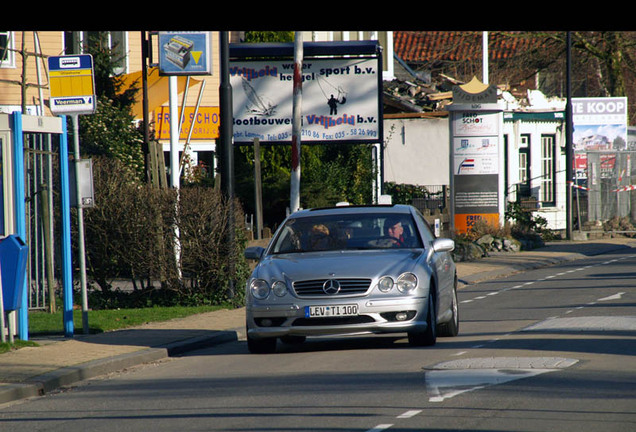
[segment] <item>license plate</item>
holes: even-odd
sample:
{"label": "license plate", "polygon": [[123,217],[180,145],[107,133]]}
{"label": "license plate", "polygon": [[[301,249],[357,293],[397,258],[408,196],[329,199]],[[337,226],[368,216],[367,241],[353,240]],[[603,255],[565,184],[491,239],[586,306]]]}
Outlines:
{"label": "license plate", "polygon": [[358,315],[358,305],[333,305],[329,306],[305,306],[305,317],[309,318],[312,317],[332,317],[353,316]]}

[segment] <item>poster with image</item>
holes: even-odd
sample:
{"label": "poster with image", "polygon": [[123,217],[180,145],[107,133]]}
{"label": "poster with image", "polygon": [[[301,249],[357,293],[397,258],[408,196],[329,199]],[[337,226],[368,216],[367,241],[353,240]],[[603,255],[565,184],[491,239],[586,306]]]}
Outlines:
{"label": "poster with image", "polygon": [[[300,139],[304,142],[375,142],[380,141],[381,121],[379,98],[379,79],[378,61],[374,58],[322,58],[303,60],[301,76],[302,85],[301,94],[302,130]],[[251,143],[256,137],[262,142],[292,142],[294,62],[290,60],[274,60],[234,61],[230,63],[230,79],[233,95],[233,130],[235,143]]]}

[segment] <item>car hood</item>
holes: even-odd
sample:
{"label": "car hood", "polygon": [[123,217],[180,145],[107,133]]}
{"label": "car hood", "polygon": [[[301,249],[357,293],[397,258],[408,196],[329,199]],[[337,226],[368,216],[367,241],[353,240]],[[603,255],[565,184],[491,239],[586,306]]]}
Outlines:
{"label": "car hood", "polygon": [[350,277],[355,278],[372,278],[387,275],[397,276],[405,271],[414,271],[417,266],[425,261],[424,249],[402,249],[404,250],[334,251],[271,255],[265,256],[254,271],[253,276],[261,279],[279,278],[283,277],[292,280],[303,280],[335,277],[340,278]]}

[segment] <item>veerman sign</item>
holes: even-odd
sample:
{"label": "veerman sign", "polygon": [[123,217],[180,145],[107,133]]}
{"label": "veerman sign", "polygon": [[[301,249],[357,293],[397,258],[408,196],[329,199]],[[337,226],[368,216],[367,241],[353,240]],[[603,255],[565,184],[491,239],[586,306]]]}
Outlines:
{"label": "veerman sign", "polygon": [[50,109],[53,114],[91,114],[96,110],[95,97],[92,56],[88,55],[72,55],[68,56],[54,56],[48,58],[50,90]]}

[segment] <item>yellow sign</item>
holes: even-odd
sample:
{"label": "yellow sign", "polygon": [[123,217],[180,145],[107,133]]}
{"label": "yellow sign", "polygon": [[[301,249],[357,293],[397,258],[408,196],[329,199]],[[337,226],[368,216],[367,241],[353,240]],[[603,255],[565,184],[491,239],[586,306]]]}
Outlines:
{"label": "yellow sign", "polygon": [[[181,127],[180,139],[186,140],[189,135],[192,140],[212,140],[219,138],[219,127],[220,123],[219,112],[219,107],[199,107],[195,118],[195,107],[186,107],[184,114],[184,121]],[[155,110],[154,114],[155,130],[155,137],[158,139],[170,139],[170,112],[169,107],[163,106]],[[192,128],[192,132],[190,136],[190,128]]]}
{"label": "yellow sign", "polygon": [[49,57],[48,61],[49,69],[50,95],[50,108],[52,113],[92,113],[95,109],[95,98],[92,59],[91,55],[74,55],[70,56]]}
{"label": "yellow sign", "polygon": [[69,71],[62,71],[50,72],[50,87],[51,97],[63,97],[84,96],[93,94],[93,76],[91,70],[73,70]]}

